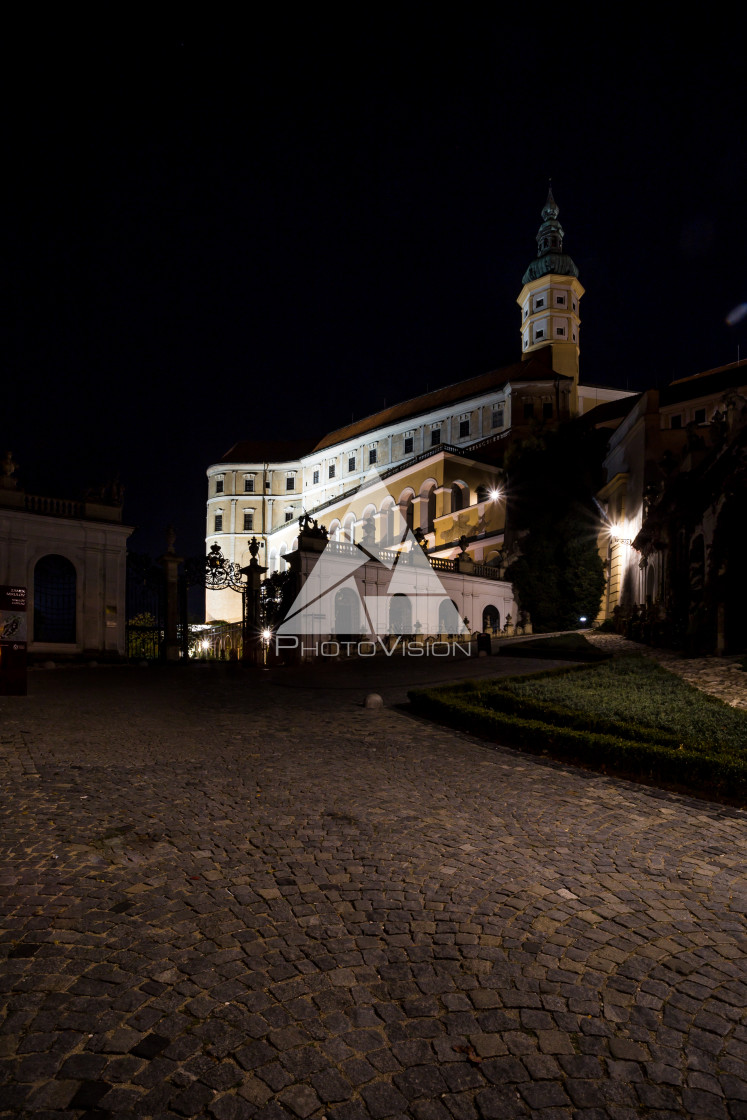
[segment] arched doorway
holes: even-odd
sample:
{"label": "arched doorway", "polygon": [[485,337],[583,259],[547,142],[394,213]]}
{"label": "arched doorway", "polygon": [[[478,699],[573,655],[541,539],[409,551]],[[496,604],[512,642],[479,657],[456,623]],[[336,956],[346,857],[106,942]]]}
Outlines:
{"label": "arched doorway", "polygon": [[76,590],[77,580],[75,567],[68,558],[55,554],[50,554],[43,557],[36,563],[34,571],[34,641],[49,643],[74,643],[76,639]]}
{"label": "arched doorway", "polygon": [[392,596],[389,606],[389,625],[390,633],[396,635],[408,635],[412,633],[412,606],[408,596],[399,593]]}
{"label": "arched doorway", "polygon": [[334,603],[335,619],[335,633],[338,641],[353,641],[358,639],[361,633],[360,614],[360,601],[358,595],[350,588],[342,588],[336,592]]}
{"label": "arched doorway", "polygon": [[498,610],[494,605],[490,604],[484,608],[482,616],[482,631],[496,634],[500,632],[500,614]]}
{"label": "arched doorway", "polygon": [[443,599],[439,606],[439,633],[444,634],[451,634],[455,635],[459,633],[462,627],[458,608],[455,602],[449,599]]}

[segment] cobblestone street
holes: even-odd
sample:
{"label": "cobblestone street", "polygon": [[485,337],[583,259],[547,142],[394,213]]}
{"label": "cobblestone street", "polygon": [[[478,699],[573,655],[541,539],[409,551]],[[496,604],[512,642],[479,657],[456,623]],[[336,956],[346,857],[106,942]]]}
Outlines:
{"label": "cobblestone street", "polygon": [[[588,1120],[682,1117],[747,1119],[747,813],[533,758],[415,720],[397,708],[368,711],[361,702],[373,685],[389,705],[404,698],[410,669],[401,663],[356,667],[250,674],[234,667],[60,669],[30,673],[29,697],[0,699],[2,795],[0,1117],[189,1117],[339,1120],[503,1120],[512,1116]],[[481,674],[518,671],[498,656],[473,666]]]}

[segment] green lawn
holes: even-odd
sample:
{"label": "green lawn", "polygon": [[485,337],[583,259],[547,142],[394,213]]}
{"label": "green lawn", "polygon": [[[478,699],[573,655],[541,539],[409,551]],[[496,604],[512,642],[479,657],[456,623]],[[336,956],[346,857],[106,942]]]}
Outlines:
{"label": "green lawn", "polygon": [[636,777],[676,784],[696,792],[715,794],[742,803],[747,799],[747,712],[732,708],[694,688],[647,657],[630,654],[599,665],[489,681],[479,680],[408,694],[415,710],[427,716],[496,741]]}

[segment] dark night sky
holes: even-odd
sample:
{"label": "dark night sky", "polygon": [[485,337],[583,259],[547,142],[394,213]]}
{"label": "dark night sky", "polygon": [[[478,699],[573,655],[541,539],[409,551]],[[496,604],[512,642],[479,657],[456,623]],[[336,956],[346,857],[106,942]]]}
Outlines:
{"label": "dark night sky", "polygon": [[130,544],[139,551],[161,551],[164,525],[173,520],[180,552],[203,551],[205,468],[240,438],[318,435],[390,403],[518,359],[520,277],[537,249],[534,240],[550,174],[571,254],[587,292],[582,305],[582,380],[634,389],[690,374],[747,355],[747,319],[729,328],[724,317],[747,298],[745,279],[747,187],[742,47],[727,29],[711,39],[700,29],[617,28],[613,47],[602,24],[559,30],[547,22],[507,26],[502,16],[451,15],[450,21],[357,12],[347,23],[281,9],[263,23],[87,28],[85,38],[67,29],[6,44],[11,93],[6,101],[7,261],[3,445],[13,451],[28,489],[69,493],[119,472],[126,489],[125,520],[139,527]]}

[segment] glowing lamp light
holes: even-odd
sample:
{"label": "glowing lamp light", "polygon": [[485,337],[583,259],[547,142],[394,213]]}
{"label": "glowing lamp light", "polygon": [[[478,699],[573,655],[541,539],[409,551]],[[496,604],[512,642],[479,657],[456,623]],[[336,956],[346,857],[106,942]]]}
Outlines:
{"label": "glowing lamp light", "polygon": [[269,629],[263,629],[261,635],[264,641],[269,641],[272,635],[272,631]]}
{"label": "glowing lamp light", "polygon": [[501,495],[501,491],[497,489],[494,489],[489,492],[489,496],[491,501],[496,501],[500,499]]}
{"label": "glowing lamp light", "polygon": [[585,623],[587,621],[587,617],[585,616],[580,616],[579,620],[581,623]]}

